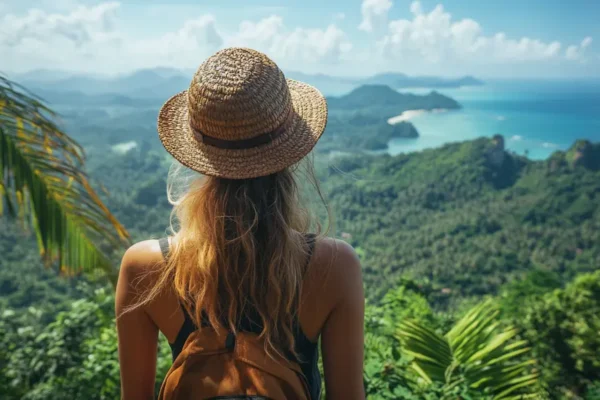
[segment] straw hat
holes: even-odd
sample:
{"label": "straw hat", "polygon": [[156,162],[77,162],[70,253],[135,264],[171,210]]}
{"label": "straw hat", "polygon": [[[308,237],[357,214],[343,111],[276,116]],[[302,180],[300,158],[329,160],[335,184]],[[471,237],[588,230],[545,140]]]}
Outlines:
{"label": "straw hat", "polygon": [[159,137],[167,151],[184,165],[205,175],[234,179],[244,179],[268,175],[295,164],[311,151],[325,129],[327,118],[327,107],[325,99],[318,90],[304,83],[286,79],[276,64],[265,55],[255,50],[240,48],[228,48],[218,52],[206,60],[197,70],[188,89],[170,98],[160,110],[158,120]]}

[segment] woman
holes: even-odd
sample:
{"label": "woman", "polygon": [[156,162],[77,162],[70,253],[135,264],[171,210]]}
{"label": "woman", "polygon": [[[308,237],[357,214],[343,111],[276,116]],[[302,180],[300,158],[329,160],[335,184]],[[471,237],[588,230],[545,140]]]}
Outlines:
{"label": "woman", "polygon": [[153,399],[159,330],[168,339],[177,365],[184,357],[182,351],[205,332],[228,332],[227,340],[248,331],[250,340],[261,340],[265,356],[298,366],[309,399],[319,399],[321,386],[317,363],[319,355],[317,341],[321,342],[327,399],[363,399],[364,395],[362,372],[364,301],[360,264],[352,248],[344,242],[307,233],[311,222],[298,200],[297,165],[313,148],[325,129],[327,114],[326,101],[317,90],[305,84],[285,79],[278,67],[262,53],[249,49],[231,48],[216,53],[199,67],[188,90],[174,96],[160,110],[158,122],[159,136],[166,150],[182,164],[202,175],[173,207],[179,227],[168,241],[147,240],[133,245],[123,257],[116,296],[116,308],[123,399]]}

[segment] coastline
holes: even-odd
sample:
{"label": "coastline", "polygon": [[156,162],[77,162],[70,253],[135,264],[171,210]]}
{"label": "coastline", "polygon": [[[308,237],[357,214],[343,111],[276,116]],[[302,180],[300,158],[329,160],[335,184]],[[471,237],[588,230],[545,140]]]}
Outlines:
{"label": "coastline", "polygon": [[430,110],[421,109],[413,110],[407,110],[396,116],[392,117],[387,120],[388,124],[393,125],[397,124],[401,122],[408,121],[413,118],[426,113],[437,113],[446,112],[449,110],[442,108],[438,108]]}

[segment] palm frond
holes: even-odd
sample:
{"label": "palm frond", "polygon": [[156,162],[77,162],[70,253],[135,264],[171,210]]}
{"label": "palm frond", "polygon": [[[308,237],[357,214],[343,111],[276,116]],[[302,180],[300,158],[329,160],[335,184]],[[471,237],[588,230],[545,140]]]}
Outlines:
{"label": "palm frond", "polygon": [[0,214],[18,218],[24,225],[32,228],[38,243],[41,255],[47,266],[57,262],[61,272],[69,274],[80,271],[102,270],[113,280],[115,269],[102,246],[121,246],[128,243],[129,235],[125,229],[110,212],[95,192],[83,170],[84,156],[82,148],[55,124],[56,115],[34,95],[0,75]]}
{"label": "palm frond", "polygon": [[403,350],[406,354],[413,358],[413,362],[411,366],[426,382],[430,383],[433,381],[444,382],[445,373],[452,363],[453,359],[448,342],[442,337],[432,330],[415,322],[406,320],[400,323],[398,330],[398,335],[402,338]]}
{"label": "palm frond", "polygon": [[533,392],[537,382],[537,373],[529,372],[535,360],[524,358],[529,350],[525,341],[516,340],[517,331],[514,327],[501,328],[497,320],[498,308],[492,301],[485,301],[472,309],[443,337],[430,329],[412,321],[403,321],[399,326],[397,336],[402,344],[402,351],[413,358],[412,367],[427,383],[435,382],[443,384],[446,389],[450,390],[459,385],[466,384],[474,394],[489,393],[496,399],[524,398]]}

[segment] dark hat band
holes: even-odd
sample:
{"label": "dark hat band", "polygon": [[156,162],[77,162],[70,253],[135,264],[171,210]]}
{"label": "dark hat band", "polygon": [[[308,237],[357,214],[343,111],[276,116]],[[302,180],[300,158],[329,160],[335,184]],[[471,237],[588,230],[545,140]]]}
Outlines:
{"label": "dark hat band", "polygon": [[242,150],[249,149],[270,143],[285,132],[289,125],[291,119],[290,117],[294,113],[290,111],[294,108],[290,107],[288,114],[281,125],[274,130],[251,138],[231,141],[213,137],[207,135],[201,131],[193,127],[190,122],[190,127],[197,141],[210,146],[222,149]]}

